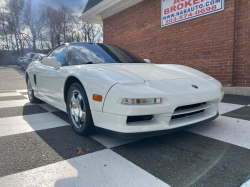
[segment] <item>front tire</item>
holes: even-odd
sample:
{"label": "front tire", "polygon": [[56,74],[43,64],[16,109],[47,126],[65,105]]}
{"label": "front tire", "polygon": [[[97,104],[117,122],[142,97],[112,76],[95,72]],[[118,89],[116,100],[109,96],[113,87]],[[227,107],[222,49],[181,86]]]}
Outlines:
{"label": "front tire", "polygon": [[87,135],[92,134],[95,130],[94,126],[91,112],[87,96],[85,91],[81,84],[77,83],[73,83],[70,88],[68,93],[67,104],[67,109],[69,117],[70,122],[75,132],[80,135]]}
{"label": "front tire", "polygon": [[36,103],[36,104],[40,103],[40,100],[39,99],[35,97],[34,92],[31,85],[29,78],[28,79],[27,83],[28,97],[30,102],[32,103]]}

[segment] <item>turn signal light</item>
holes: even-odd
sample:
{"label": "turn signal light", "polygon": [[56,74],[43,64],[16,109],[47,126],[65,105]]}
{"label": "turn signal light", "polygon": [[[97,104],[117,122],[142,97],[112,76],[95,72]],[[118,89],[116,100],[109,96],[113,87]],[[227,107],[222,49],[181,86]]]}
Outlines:
{"label": "turn signal light", "polygon": [[93,100],[101,102],[102,101],[102,97],[103,96],[99,95],[94,94],[93,96]]}

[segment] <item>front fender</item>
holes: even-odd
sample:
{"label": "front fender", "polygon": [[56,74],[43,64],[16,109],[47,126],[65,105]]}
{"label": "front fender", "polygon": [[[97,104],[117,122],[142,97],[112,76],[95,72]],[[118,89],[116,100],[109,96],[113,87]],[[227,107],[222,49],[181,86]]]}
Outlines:
{"label": "front fender", "polygon": [[[70,71],[65,80],[63,91],[65,89],[65,85],[67,78],[72,77],[72,76],[76,78],[80,81],[84,88],[86,92],[90,106],[90,109],[96,111],[102,111],[103,107],[104,101],[108,92],[112,87],[114,85],[118,83],[100,71],[94,68],[83,68],[76,70],[75,68],[71,70]],[[93,96],[94,94],[101,95],[103,99],[102,100],[101,102],[95,101],[93,100]]]}

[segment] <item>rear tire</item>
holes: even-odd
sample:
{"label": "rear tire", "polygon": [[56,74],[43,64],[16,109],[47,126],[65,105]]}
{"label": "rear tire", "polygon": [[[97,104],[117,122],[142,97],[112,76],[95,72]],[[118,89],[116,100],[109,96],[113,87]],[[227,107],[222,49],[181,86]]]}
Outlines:
{"label": "rear tire", "polygon": [[37,104],[41,102],[38,98],[35,97],[34,92],[31,85],[29,78],[28,77],[27,83],[28,97],[30,102],[32,103],[36,103]]}
{"label": "rear tire", "polygon": [[68,93],[67,104],[67,110],[69,118],[69,120],[75,132],[80,135],[87,135],[91,134],[95,132],[95,127],[93,121],[91,112],[87,96],[85,91],[81,84],[77,83],[73,83],[70,88]]}

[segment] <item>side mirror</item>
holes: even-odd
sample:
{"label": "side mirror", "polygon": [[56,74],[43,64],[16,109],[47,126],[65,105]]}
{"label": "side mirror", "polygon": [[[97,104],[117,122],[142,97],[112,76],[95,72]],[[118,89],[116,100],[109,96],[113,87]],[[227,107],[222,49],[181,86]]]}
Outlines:
{"label": "side mirror", "polygon": [[44,57],[42,61],[42,65],[43,64],[46,66],[54,67],[56,70],[60,68],[61,66],[62,65],[58,62],[57,58],[53,57]]}
{"label": "side mirror", "polygon": [[148,62],[146,63],[150,63],[152,62],[148,59],[144,59],[144,61]]}

